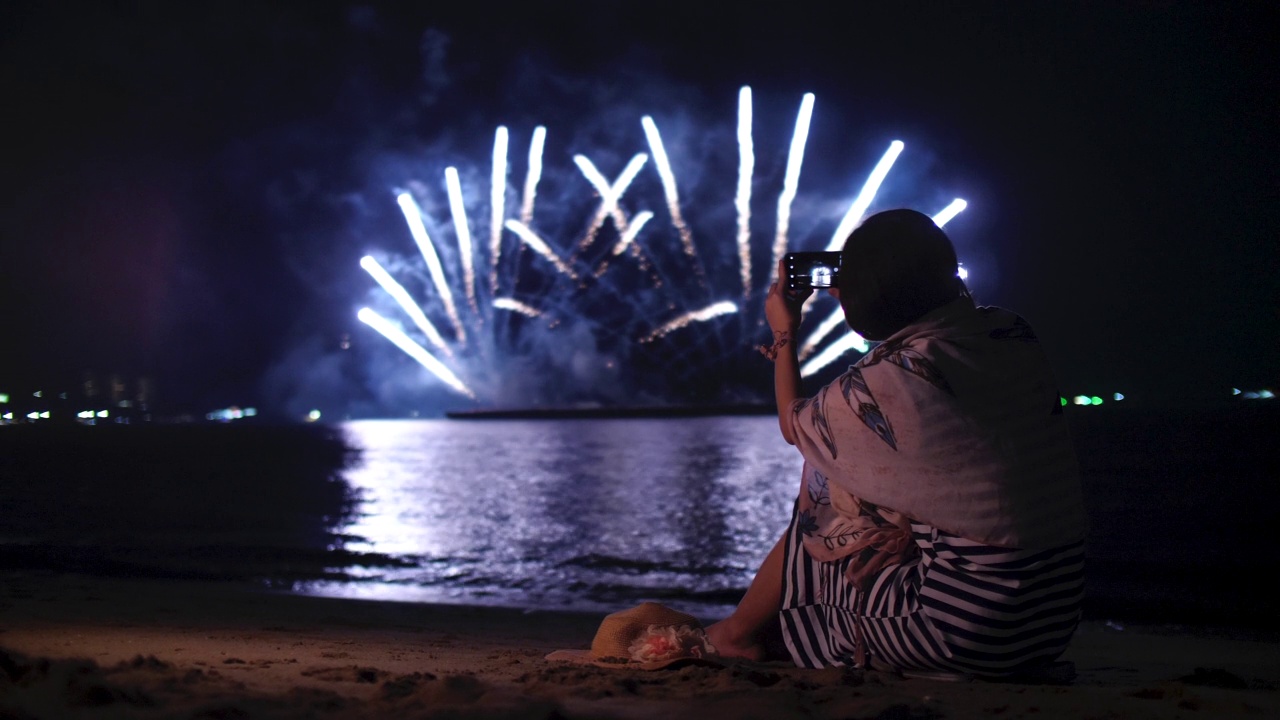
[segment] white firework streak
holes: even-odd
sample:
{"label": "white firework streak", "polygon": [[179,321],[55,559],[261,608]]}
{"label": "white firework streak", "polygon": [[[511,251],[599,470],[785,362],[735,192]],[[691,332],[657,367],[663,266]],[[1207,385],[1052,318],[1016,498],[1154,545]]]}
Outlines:
{"label": "white firework streak", "polygon": [[724,315],[738,312],[737,304],[727,301],[721,301],[700,310],[688,312],[663,325],[639,341],[643,343],[650,342],[673,331],[687,326],[692,323],[706,321]]}
{"label": "white firework streak", "polygon": [[425,315],[422,309],[412,298],[407,291],[382,268],[372,256],[364,256],[359,263],[401,307],[424,333],[431,342],[435,346],[447,356],[452,356],[452,351],[438,331]]}
{"label": "white firework streak", "polygon": [[357,314],[358,319],[372,327],[441,380],[458,392],[472,399],[476,396],[452,371],[421,346],[406,335],[397,327],[369,308],[362,308]]}
{"label": "white firework streak", "polygon": [[838,307],[835,312],[828,316],[810,335],[798,350],[798,359],[804,360],[809,356],[824,337],[836,329],[844,325],[846,320],[843,309]]}
{"label": "white firework streak", "polygon": [[697,257],[693,243],[691,233],[683,219],[679,205],[678,193],[674,176],[657,127],[650,116],[642,116],[641,122],[654,157],[655,165],[661,178],[665,196],[673,224],[679,234],[685,254],[691,258]]}
{"label": "white firework streak", "polygon": [[619,233],[625,233],[628,225],[627,218],[617,204],[623,194],[647,161],[647,155],[642,152],[632,157],[616,181],[611,185],[588,158],[580,154],[573,157],[575,163],[588,181],[592,184],[601,198],[601,203],[586,233],[577,246],[578,252],[588,247],[607,217],[612,218]]}
{"label": "white firework streak", "polygon": [[498,126],[495,132],[495,140],[492,158],[491,191],[490,250],[490,263],[489,284],[491,293],[497,293],[497,267],[501,248],[502,224],[504,219],[507,165],[508,133],[506,126]]}
{"label": "white firework streak", "polygon": [[865,339],[856,333],[851,331],[848,335],[843,336],[826,348],[818,356],[801,366],[800,373],[802,377],[807,377],[828,365],[850,350],[857,350],[864,353],[868,350],[869,346]]}
{"label": "white firework streak", "polygon": [[525,244],[551,262],[558,271],[577,281],[577,276],[573,271],[541,238],[525,225],[515,220],[507,219],[505,227],[515,233]]}
{"label": "white firework streak", "polygon": [[645,210],[638,213],[627,226],[626,230],[621,236],[610,253],[614,256],[621,255],[634,240],[643,227],[653,216],[653,212]]}
{"label": "white firework streak", "polygon": [[[490,283],[496,295],[502,228],[513,231],[521,242],[552,263],[557,271],[577,281],[577,274],[547,243],[529,228],[541,173],[546,127],[536,126],[531,141],[519,221],[505,219],[505,205],[508,140],[507,128],[500,126],[495,131],[491,196]],[[654,213],[641,211],[630,222],[619,205],[620,198],[649,157],[642,153],[635,156],[612,186],[584,156],[575,156],[575,162],[600,195],[601,203],[583,245],[588,244],[608,217],[619,229],[619,239],[610,252],[615,257],[629,250],[645,261],[635,238]],[[745,297],[750,293],[752,274],[750,251],[750,198],[754,169],[751,88],[740,87],[738,135],[740,162],[735,207],[738,213],[737,241]],[[790,148],[783,190],[778,199],[778,227],[773,246],[772,278],[776,280],[777,262],[786,251],[790,210],[795,197],[814,104],[813,93],[803,95]],[[452,293],[418,205],[407,191],[396,196],[461,346],[466,347],[466,331],[458,315]],[[658,171],[673,224],[680,235],[684,253],[696,259],[696,247],[681,212],[674,174],[657,128],[650,116],[640,118]],[[452,388],[474,400],[473,392],[443,364],[396,326],[366,307],[357,315]],[[474,253],[457,169],[446,167],[446,183],[462,262],[468,302],[476,309]],[[876,166],[834,234],[828,249],[835,250],[860,222],[904,145],[895,140]],[[452,350],[412,297],[370,256],[360,262],[441,351],[452,357]],[[802,376],[811,375],[851,350],[868,351],[866,340],[850,330],[801,367]],[[724,301],[679,316],[640,340],[649,342],[691,324],[739,311],[735,303]],[[799,351],[802,360],[811,355],[824,338],[845,324],[842,309],[823,321]],[[491,307],[540,318],[543,311],[511,298],[491,297]],[[941,228],[968,206],[959,197],[931,218]],[[608,265],[604,260],[597,275]]]}
{"label": "white firework streak", "polygon": [[536,193],[536,188],[542,174],[542,159],[546,130],[545,126],[536,126],[533,132],[528,159],[528,165],[523,193],[520,221],[526,225],[531,224]]}
{"label": "white firework streak", "polygon": [[957,198],[941,211],[933,216],[932,219],[936,225],[941,228],[967,207],[967,201]]}
{"label": "white firework streak", "polygon": [[745,86],[740,89],[739,98],[739,114],[737,134],[740,158],[737,191],[735,203],[738,214],[738,226],[737,240],[744,299],[750,294],[751,286],[750,217],[750,206],[751,186],[754,169],[754,152],[752,136],[752,96],[750,87]]}
{"label": "white firework streak", "polygon": [[515,312],[533,318],[541,316],[542,312],[537,309],[511,298],[494,298],[492,302],[493,307],[497,309],[502,309]]}
{"label": "white firework streak", "polygon": [[[633,244],[635,239],[642,228],[653,216],[653,212],[645,210],[638,213],[628,224],[626,229],[612,249],[610,255],[615,258],[620,255],[630,247],[637,250]],[[595,277],[601,277],[609,265],[609,258],[604,258],[595,270]]]}
{"label": "white firework streak", "polygon": [[466,343],[466,334],[456,309],[451,291],[438,256],[424,225],[420,209],[409,193],[402,193],[397,196],[397,201],[402,210],[412,235],[424,258],[434,285],[439,293],[447,315],[453,325],[457,337],[460,343]]}
{"label": "white firework streak", "polygon": [[771,281],[776,281],[778,277],[777,265],[787,249],[787,236],[791,205],[796,195],[799,176],[813,109],[815,97],[812,93],[806,93],[802,99],[789,152],[784,181],[784,188],[778,199],[777,226],[772,255]]}
{"label": "white firework streak", "polygon": [[826,249],[831,252],[841,250],[848,236],[860,223],[892,166],[904,148],[902,141],[894,140],[875,167],[844,217],[837,227]]}
{"label": "white firework streak", "polygon": [[[820,324],[800,348],[798,358],[804,360],[829,333],[846,324],[843,309],[839,307]],[[967,207],[967,202],[961,199],[956,199],[940,212],[933,216],[934,223],[942,227],[959,213]],[[845,348],[842,352],[859,345],[855,344]],[[854,332],[850,330],[850,334],[856,336]]]}
{"label": "white firework streak", "polygon": [[447,167],[445,172],[447,188],[455,231],[457,236],[460,256],[464,278],[465,295],[472,310],[478,312],[475,290],[475,274],[472,241],[457,170],[453,167]]}

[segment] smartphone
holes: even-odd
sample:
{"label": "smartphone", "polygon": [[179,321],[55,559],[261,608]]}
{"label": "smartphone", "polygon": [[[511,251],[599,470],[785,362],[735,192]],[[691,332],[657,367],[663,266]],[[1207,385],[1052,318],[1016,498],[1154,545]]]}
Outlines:
{"label": "smartphone", "polygon": [[793,290],[830,288],[838,285],[839,271],[841,259],[841,253],[837,251],[817,251],[815,252],[795,252],[786,254],[784,260],[787,276],[787,287]]}

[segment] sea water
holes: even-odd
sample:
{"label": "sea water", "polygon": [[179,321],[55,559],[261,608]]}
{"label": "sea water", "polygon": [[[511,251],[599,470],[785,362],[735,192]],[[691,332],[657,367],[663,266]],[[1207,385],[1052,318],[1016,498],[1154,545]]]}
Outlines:
{"label": "sea water", "polygon": [[610,609],[649,598],[708,613],[737,602],[761,561],[785,528],[799,484],[801,456],[782,440],[772,415],[691,418],[512,420],[375,420],[347,422],[341,428],[361,459],[343,475],[356,495],[356,510],[337,531],[348,551],[389,556],[402,565],[348,568],[345,580],[300,583],[302,593],[390,600],[477,603],[546,608]]}
{"label": "sea water", "polygon": [[[619,609],[649,598],[710,618],[735,604],[786,525],[799,484],[800,454],[782,440],[771,415],[637,419],[433,420],[358,421],[327,425],[205,424],[83,427],[76,424],[0,426],[0,570],[261,583],[280,591],[343,597],[597,611]],[[1280,571],[1272,543],[1280,514],[1280,406],[1245,404],[1211,408],[1155,409],[1116,407],[1065,410],[1079,454],[1088,522],[1085,616],[1173,623],[1232,623],[1277,626],[1266,579]]]}

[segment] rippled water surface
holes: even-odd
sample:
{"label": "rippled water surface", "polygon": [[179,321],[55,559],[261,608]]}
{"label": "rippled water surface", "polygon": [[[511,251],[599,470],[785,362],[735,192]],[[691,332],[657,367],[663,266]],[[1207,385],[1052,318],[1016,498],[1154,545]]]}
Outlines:
{"label": "rippled water surface", "polygon": [[[246,582],[294,592],[379,599],[606,610],[653,598],[710,617],[737,602],[762,558],[785,526],[798,483],[801,458],[782,438],[769,415],[663,419],[362,421],[335,425],[0,426],[0,570]],[[1241,581],[1280,572],[1272,547],[1280,498],[1280,407],[1250,405],[1215,409],[1078,411],[1068,415],[1080,456],[1088,521],[1086,613],[1181,623],[1207,621],[1276,625],[1267,584]]]}
{"label": "rippled water surface", "polygon": [[401,567],[367,568],[356,581],[312,583],[307,592],[348,597],[493,603],[548,607],[603,608],[650,597],[684,607],[723,607],[736,603],[759,563],[785,526],[799,480],[800,456],[780,438],[774,417],[730,417],[680,419],[356,421],[342,426],[352,444],[361,449],[361,461],[345,475],[359,499],[354,519],[342,529],[347,550],[390,555],[407,562]]}

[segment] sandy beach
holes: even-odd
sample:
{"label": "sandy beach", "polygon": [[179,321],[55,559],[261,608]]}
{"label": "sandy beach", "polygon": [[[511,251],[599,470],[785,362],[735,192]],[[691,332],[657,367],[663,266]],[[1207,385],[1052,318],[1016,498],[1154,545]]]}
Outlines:
{"label": "sandy beach", "polygon": [[687,667],[650,672],[605,669],[544,660],[555,649],[588,647],[601,614],[312,598],[220,582],[110,579],[70,574],[11,572],[0,585],[0,718],[645,718],[656,717],[821,718],[1251,718],[1280,716],[1280,656],[1273,638],[1173,626],[1135,627],[1097,620],[1084,623],[1065,659],[1074,665],[1074,677],[1030,682],[950,682],[835,669],[802,670],[779,663],[735,663],[723,668]]}

